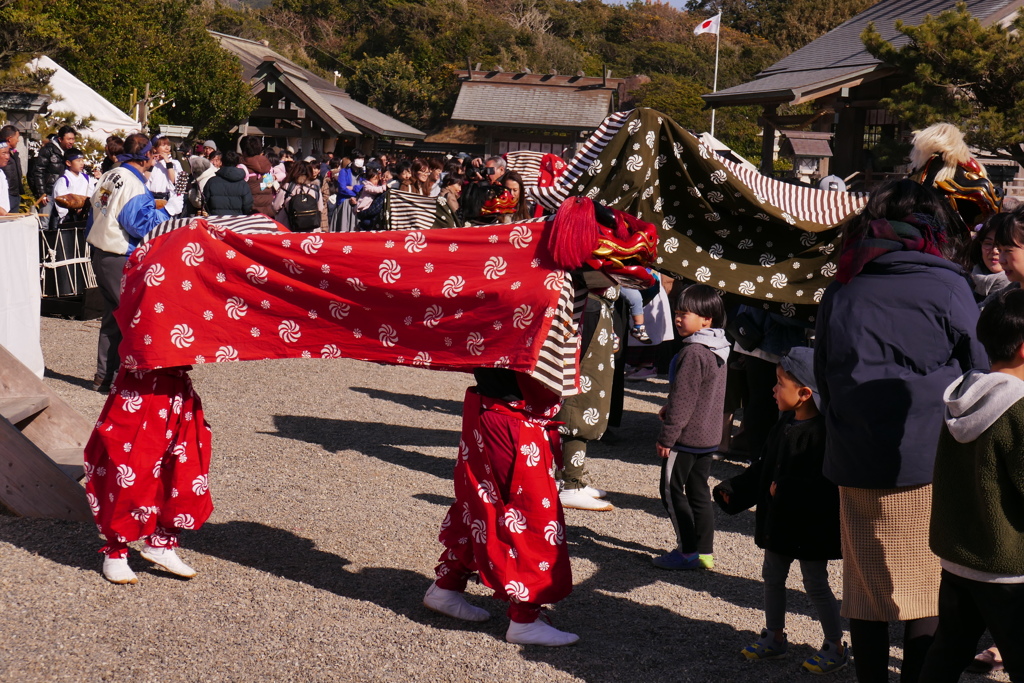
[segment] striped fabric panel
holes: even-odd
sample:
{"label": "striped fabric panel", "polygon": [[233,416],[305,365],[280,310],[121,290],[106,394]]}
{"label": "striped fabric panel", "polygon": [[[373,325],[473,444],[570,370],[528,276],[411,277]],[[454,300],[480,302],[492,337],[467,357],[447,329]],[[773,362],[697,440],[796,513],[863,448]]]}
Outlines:
{"label": "striped fabric panel", "polygon": [[387,193],[387,201],[385,221],[389,230],[424,230],[436,227],[435,222],[437,217],[438,201],[437,197],[432,197],[391,189]]}
{"label": "striped fabric panel", "polygon": [[724,165],[744,185],[753,190],[758,197],[783,211],[797,220],[816,223],[832,228],[867,203],[868,193],[853,193],[822,190],[809,186],[782,182],[756,172],[736,163],[716,155],[718,161]]}
{"label": "striped fabric panel", "polygon": [[549,187],[527,186],[526,190],[528,198],[539,204],[545,209],[551,211],[555,211],[560,207],[562,203],[569,195],[568,187],[558,184]]}
{"label": "striped fabric panel", "polygon": [[514,171],[521,176],[525,185],[536,185],[540,175],[540,167],[545,153],[524,150],[509,152],[506,156],[507,169]]}
{"label": "striped fabric panel", "polygon": [[564,398],[578,393],[577,347],[579,342],[578,329],[586,303],[588,291],[584,288],[575,289],[570,275],[566,274],[553,321],[539,353],[537,364],[531,375],[554,392],[559,394]]}
{"label": "striped fabric panel", "polygon": [[[280,231],[280,225],[275,221],[261,214],[255,214],[248,216],[214,216],[202,218],[212,225],[218,226],[232,231],[242,233],[276,233]],[[162,235],[190,224],[199,217],[189,217],[187,218],[177,218],[162,222],[155,227],[140,240],[140,245]]]}
{"label": "striped fabric panel", "polygon": [[553,187],[528,186],[527,191],[529,196],[547,210],[557,210],[565,199],[571,194],[572,186],[599,155],[623,126],[633,110],[614,113],[606,118],[595,132],[588,138],[569,164],[565,173]]}
{"label": "striped fabric panel", "polygon": [[569,164],[567,169],[559,183],[568,188],[580,178],[582,174],[598,156],[622,127],[634,110],[613,113],[607,117],[593,134],[588,138]]}

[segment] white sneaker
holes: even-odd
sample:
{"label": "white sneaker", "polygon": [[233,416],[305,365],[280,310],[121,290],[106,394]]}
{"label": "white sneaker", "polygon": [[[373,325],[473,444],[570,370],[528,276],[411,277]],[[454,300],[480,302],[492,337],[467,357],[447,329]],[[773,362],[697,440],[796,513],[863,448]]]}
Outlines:
{"label": "white sneaker", "polygon": [[596,511],[610,511],[614,509],[612,505],[591,496],[583,489],[567,489],[559,492],[559,499],[563,507],[572,509]]}
{"label": "white sneaker", "polygon": [[428,589],[423,600],[424,606],[436,612],[461,620],[473,622],[481,622],[490,618],[491,614],[486,610],[472,605],[467,602],[462,592],[449,590],[438,587],[435,581]]}
{"label": "white sneaker", "polygon": [[506,641],[511,643],[529,645],[538,645],[554,647],[576,644],[579,640],[579,635],[560,631],[539,619],[531,623],[510,622],[506,635]]}
{"label": "white sneaker", "polygon": [[593,487],[589,485],[586,485],[580,490],[593,498],[598,499],[604,499],[607,495],[607,491]]}
{"label": "white sneaker", "polygon": [[158,567],[170,573],[186,578],[193,578],[197,573],[194,569],[185,564],[177,555],[173,548],[155,548],[145,544],[140,554],[145,559],[149,561]]}
{"label": "white sneaker", "polygon": [[104,560],[102,570],[104,577],[109,581],[116,584],[136,584],[138,581],[136,574],[130,569],[127,557],[119,558],[114,558],[107,556]]}

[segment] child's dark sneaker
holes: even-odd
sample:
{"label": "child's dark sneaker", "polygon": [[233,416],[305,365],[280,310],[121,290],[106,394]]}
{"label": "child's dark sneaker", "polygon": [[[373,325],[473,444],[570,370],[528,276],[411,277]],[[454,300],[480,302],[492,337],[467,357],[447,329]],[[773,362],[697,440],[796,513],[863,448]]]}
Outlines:
{"label": "child's dark sneaker", "polygon": [[652,562],[654,566],[662,569],[675,570],[692,570],[704,568],[698,555],[688,557],[676,549],[662,556],[653,558]]}
{"label": "child's dark sneaker", "polygon": [[652,340],[646,331],[645,325],[639,324],[632,327],[630,331],[631,336],[632,336],[640,342],[644,344],[651,344]]}
{"label": "child's dark sneaker", "polygon": [[745,647],[741,652],[744,657],[751,660],[761,660],[775,658],[785,655],[788,649],[788,642],[785,637],[781,642],[776,641],[773,634],[766,629],[761,631],[760,638],[754,643]]}
{"label": "child's dark sneaker", "polygon": [[827,674],[839,670],[848,664],[850,659],[850,647],[844,643],[842,647],[842,654],[838,653],[834,644],[826,641],[818,652],[803,663],[802,668],[811,673],[818,674]]}

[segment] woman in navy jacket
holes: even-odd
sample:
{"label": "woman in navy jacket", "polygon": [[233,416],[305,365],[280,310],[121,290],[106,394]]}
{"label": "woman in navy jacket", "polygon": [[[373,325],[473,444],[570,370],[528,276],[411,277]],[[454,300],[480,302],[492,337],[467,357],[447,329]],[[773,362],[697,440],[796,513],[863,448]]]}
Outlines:
{"label": "woman in navy jacket", "polygon": [[824,293],[817,320],[815,368],[828,429],[823,474],[840,487],[844,568],[843,615],[849,617],[858,681],[888,681],[888,621],[905,621],[903,683],[915,682],[937,624],[940,567],[928,544],[932,470],[943,416],[943,389],[969,369],[987,367],[987,357],[973,335],[979,312],[963,269],[948,259],[958,245],[950,230],[956,225],[949,204],[936,192],[907,179],[887,183],[874,191],[863,213],[848,222],[836,280]]}

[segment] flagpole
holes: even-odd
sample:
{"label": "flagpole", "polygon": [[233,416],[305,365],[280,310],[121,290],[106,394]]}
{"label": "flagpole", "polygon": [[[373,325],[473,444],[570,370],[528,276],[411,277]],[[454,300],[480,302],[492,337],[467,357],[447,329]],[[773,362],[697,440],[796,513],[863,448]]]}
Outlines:
{"label": "flagpole", "polygon": [[[720,39],[721,27],[719,24],[719,28],[716,34],[716,56],[714,74],[713,93],[717,92],[717,82],[719,63],[719,57]],[[715,115],[716,111],[714,106],[711,111],[711,122],[710,133],[713,138],[715,134]]]}

